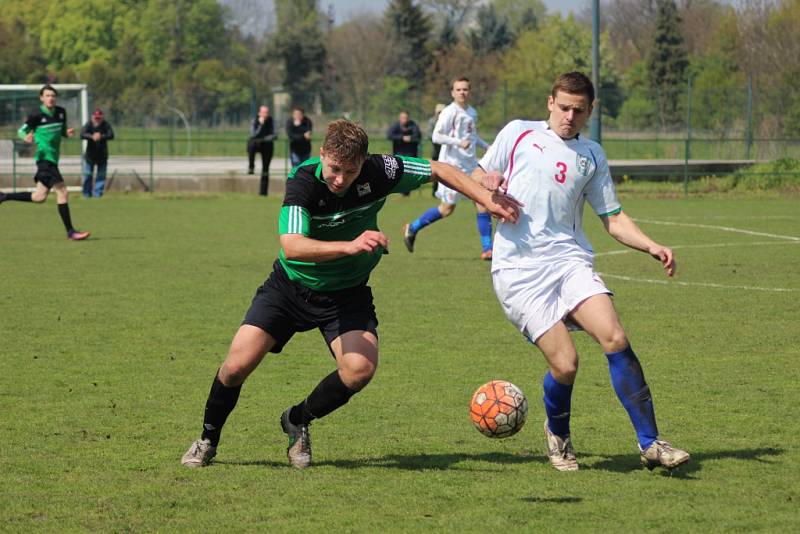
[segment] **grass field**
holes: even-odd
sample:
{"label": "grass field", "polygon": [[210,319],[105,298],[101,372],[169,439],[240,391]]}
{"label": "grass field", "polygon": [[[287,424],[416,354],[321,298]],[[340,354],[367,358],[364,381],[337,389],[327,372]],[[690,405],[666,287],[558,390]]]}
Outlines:
{"label": "grass field", "polygon": [[[79,243],[65,241],[53,198],[44,207],[5,202],[0,208],[0,437],[0,530],[8,532],[143,531],[395,532],[676,531],[794,531],[800,524],[800,466],[797,377],[800,371],[800,216],[797,199],[708,197],[668,200],[623,197],[623,205],[652,237],[675,247],[680,275],[667,282],[656,262],[611,240],[594,217],[586,227],[598,253],[596,266],[616,295],[616,304],[651,385],[662,435],[692,453],[692,463],[672,476],[640,469],[633,431],[610,386],[604,355],[584,334],[574,334],[582,360],[573,402],[573,437],[583,469],[576,473],[557,473],[546,462],[542,433],[541,378],[546,368],[540,355],[505,320],[491,288],[487,264],[480,261],[472,207],[463,204],[452,217],[421,233],[413,256],[403,249],[399,226],[434,203],[427,192],[389,199],[380,221],[393,246],[371,279],[381,326],[381,365],[371,385],[339,411],[312,425],[315,466],[302,472],[288,467],[278,416],[305,395],[334,365],[317,331],[296,336],[281,355],[270,355],[243,388],[241,398],[225,429],[216,463],[200,471],[181,468],[179,458],[200,431],[204,403],[215,372],[256,288],[267,275],[276,253],[279,199],[250,196],[175,196],[113,195],[89,201],[73,196],[72,209],[77,226],[94,232],[91,240]],[[470,424],[466,405],[475,387],[492,378],[510,379],[526,391],[531,405],[528,425],[512,439],[494,441],[483,437]]]}

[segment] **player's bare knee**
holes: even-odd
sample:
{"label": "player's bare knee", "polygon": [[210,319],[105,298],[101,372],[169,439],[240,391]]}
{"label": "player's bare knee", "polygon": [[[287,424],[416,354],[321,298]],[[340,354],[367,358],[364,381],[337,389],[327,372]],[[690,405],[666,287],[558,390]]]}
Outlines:
{"label": "player's bare knee", "polygon": [[573,362],[561,362],[551,366],[551,373],[556,381],[562,384],[572,384],[575,380],[578,369],[578,364],[577,361]]}
{"label": "player's bare knee", "polygon": [[438,209],[442,217],[446,217],[452,214],[455,208],[455,205],[447,204],[441,204]]}
{"label": "player's bare knee", "polygon": [[339,372],[343,383],[350,389],[354,391],[358,391],[362,389],[370,382],[376,371],[377,365],[370,362],[366,362],[356,365],[349,365],[339,369]]}
{"label": "player's bare knee", "polygon": [[605,353],[609,353],[618,352],[624,350],[629,346],[629,342],[625,333],[621,328],[614,330],[608,335],[601,339],[601,344]]}
{"label": "player's bare knee", "polygon": [[220,382],[227,387],[235,387],[241,385],[246,379],[249,376],[251,369],[245,366],[232,363],[225,362],[220,368],[218,375]]}
{"label": "player's bare knee", "polygon": [[36,192],[35,192],[31,194],[31,201],[35,203],[40,203],[44,202],[47,198],[47,194],[40,194]]}

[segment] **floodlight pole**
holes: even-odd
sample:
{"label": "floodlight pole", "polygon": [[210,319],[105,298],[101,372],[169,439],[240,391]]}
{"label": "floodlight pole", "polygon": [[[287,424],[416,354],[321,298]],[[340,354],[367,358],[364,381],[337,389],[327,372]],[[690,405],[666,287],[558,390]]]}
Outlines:
{"label": "floodlight pole", "polygon": [[599,22],[600,14],[599,0],[592,0],[592,82],[595,88],[596,98],[590,122],[590,138],[598,143],[601,143],[601,109],[600,86],[600,61],[599,46],[600,26]]}

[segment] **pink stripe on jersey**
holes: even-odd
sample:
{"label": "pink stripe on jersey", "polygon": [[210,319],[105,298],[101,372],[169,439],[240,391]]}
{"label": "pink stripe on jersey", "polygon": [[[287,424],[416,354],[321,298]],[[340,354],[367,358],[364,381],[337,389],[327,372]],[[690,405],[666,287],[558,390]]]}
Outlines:
{"label": "pink stripe on jersey", "polygon": [[533,131],[532,128],[521,133],[513,145],[512,151],[510,157],[510,161],[508,174],[503,188],[503,192],[507,193],[510,181],[513,174],[514,160],[514,155],[517,147],[524,137]]}

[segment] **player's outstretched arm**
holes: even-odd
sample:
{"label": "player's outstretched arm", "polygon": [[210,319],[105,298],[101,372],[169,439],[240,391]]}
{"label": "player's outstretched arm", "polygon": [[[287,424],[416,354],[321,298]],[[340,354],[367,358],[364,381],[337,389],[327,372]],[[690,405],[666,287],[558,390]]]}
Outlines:
{"label": "player's outstretched arm", "polygon": [[631,248],[645,252],[649,254],[654,258],[660,261],[667,275],[671,277],[675,274],[676,266],[674,255],[671,249],[654,241],[645,234],[625,212],[620,211],[619,213],[600,217],[604,225],[609,234],[621,243]]}
{"label": "player's outstretched arm", "polygon": [[521,204],[515,199],[498,191],[491,191],[485,188],[457,168],[442,162],[431,161],[432,177],[440,181],[452,189],[456,190],[482,205],[493,215],[502,221],[506,221],[514,223],[518,220],[519,208]]}
{"label": "player's outstretched arm", "polygon": [[499,191],[504,191],[504,187],[506,180],[502,174],[496,171],[487,172],[481,166],[476,167],[471,176],[472,179],[482,185],[486,189],[492,192]]}
{"label": "player's outstretched arm", "polygon": [[284,234],[280,236],[281,247],[287,260],[314,262],[329,261],[344,257],[366,253],[381,253],[388,249],[388,238],[380,231],[367,230],[352,241],[323,241],[310,238],[301,234]]}

